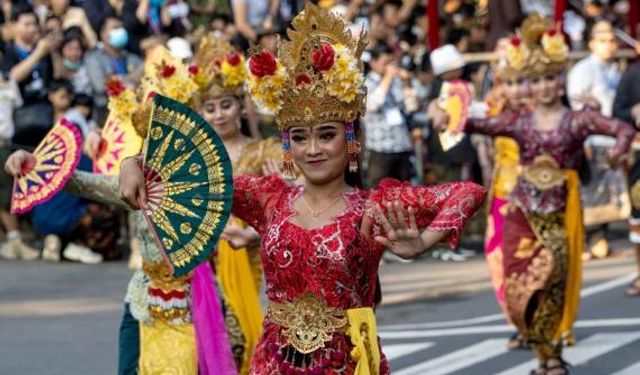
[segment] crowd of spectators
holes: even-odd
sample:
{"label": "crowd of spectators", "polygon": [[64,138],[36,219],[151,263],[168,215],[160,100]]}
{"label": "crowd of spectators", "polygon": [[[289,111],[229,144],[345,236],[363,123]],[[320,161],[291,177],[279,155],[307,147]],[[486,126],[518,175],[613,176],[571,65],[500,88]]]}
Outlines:
{"label": "crowd of spectators", "polygon": [[[116,75],[135,86],[142,74],[142,67],[147,51],[160,44],[166,45],[174,57],[189,61],[201,37],[210,32],[227,39],[244,52],[254,43],[275,51],[279,34],[283,35],[292,17],[304,8],[305,0],[0,0],[0,16],[2,52],[0,87],[0,154],[3,161],[12,148],[35,146],[58,119],[67,118],[78,124],[85,134],[101,127],[107,116],[106,79]],[[488,183],[491,165],[490,148],[482,141],[467,137],[452,150],[444,152],[430,130],[427,115],[428,102],[438,97],[442,81],[465,78],[475,86],[476,99],[482,100],[491,86],[492,69],[489,63],[465,63],[462,54],[497,50],[500,56],[501,41],[513,34],[528,13],[538,12],[547,17],[554,17],[554,2],[550,0],[440,0],[438,4],[439,18],[428,17],[428,0],[321,0],[313,2],[347,18],[353,32],[367,31],[368,47],[364,55],[367,69],[366,82],[368,89],[367,114],[363,120],[365,185],[375,186],[381,178],[390,176],[419,183],[430,183],[462,179]],[[81,213],[51,226],[50,209],[40,216],[36,210],[30,219],[45,249],[65,247],[64,257],[89,263],[120,257],[116,247],[117,228],[94,224],[89,226],[116,232],[115,236],[99,236],[100,241],[77,241],[78,226],[87,216],[113,219],[123,215],[86,205]],[[592,26],[604,18],[616,27],[628,32],[629,0],[570,0],[564,15],[564,31],[574,49],[593,49],[588,42]],[[22,240],[18,219],[7,212],[11,186],[10,178],[3,175],[0,182],[3,225],[8,238],[0,251],[4,257],[32,259],[41,254]],[[584,81],[568,88],[582,95],[590,92],[596,99],[607,98],[601,105],[603,113],[610,115],[621,68],[609,59],[603,69],[603,86],[590,86]],[[255,137],[275,134],[269,114],[256,107],[259,126],[248,131]],[[437,23],[439,43],[446,46],[434,52],[428,37]],[[593,61],[583,63],[579,69],[599,69],[598,58]],[[417,158],[424,162],[425,170],[416,171]],[[60,210],[71,202],[63,201],[52,209]],[[416,154],[416,141],[427,151]],[[49,260],[56,260],[55,252],[47,251]]]}

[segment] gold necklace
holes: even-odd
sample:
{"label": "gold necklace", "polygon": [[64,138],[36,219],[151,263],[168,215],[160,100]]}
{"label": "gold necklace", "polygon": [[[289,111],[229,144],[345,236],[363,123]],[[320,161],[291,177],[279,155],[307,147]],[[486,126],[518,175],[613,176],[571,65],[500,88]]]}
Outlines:
{"label": "gold necklace", "polygon": [[312,215],[313,217],[317,217],[323,212],[332,207],[339,201],[343,198],[342,194],[335,200],[333,201],[327,206],[321,209],[317,210],[312,209],[306,200],[304,196],[304,191],[301,196],[303,203],[307,209]]}

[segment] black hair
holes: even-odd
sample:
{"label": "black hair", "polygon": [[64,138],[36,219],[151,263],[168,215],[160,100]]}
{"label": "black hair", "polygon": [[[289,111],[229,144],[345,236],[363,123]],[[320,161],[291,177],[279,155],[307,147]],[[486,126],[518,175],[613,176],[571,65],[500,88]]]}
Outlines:
{"label": "black hair", "polygon": [[371,60],[377,60],[381,55],[386,54],[391,54],[393,53],[393,49],[391,47],[384,43],[378,43],[371,49],[369,51],[371,58]]}
{"label": "black hair", "polygon": [[76,94],[72,102],[72,106],[84,106],[92,108],[94,104],[93,98],[89,95],[82,93],[78,93],[80,94]]}
{"label": "black hair", "polygon": [[109,20],[114,19],[120,21],[118,22],[122,22],[122,19],[113,13],[109,14],[102,20],[102,21],[99,28],[99,33],[102,33],[104,30],[104,28]]}
{"label": "black hair", "polygon": [[86,118],[91,118],[93,114],[94,102],[93,98],[89,95],[81,93],[75,95],[72,101],[72,107],[81,106],[89,108],[89,113]]}
{"label": "black hair", "polygon": [[463,38],[468,37],[470,36],[470,32],[468,30],[459,28],[453,28],[448,32],[446,40],[446,43],[449,44],[457,45]]}
{"label": "black hair", "polygon": [[225,22],[226,23],[231,23],[232,21],[231,17],[229,15],[221,13],[214,13],[214,14],[212,17],[211,22],[213,22],[217,20],[221,20]]}
{"label": "black hair", "polygon": [[463,71],[463,75],[462,79],[469,81],[471,81],[472,75],[478,72],[485,63],[483,62],[472,62],[474,63],[469,63],[464,66]]}
{"label": "black hair", "polygon": [[401,8],[403,4],[403,1],[401,0],[388,0],[383,3],[381,8],[383,8],[388,5],[397,6],[395,7]]}
{"label": "black hair", "polygon": [[432,72],[432,68],[430,60],[429,54],[425,54],[421,57],[421,61],[418,63],[416,68],[417,72]]}
{"label": "black hair", "polygon": [[38,18],[38,17],[32,7],[27,4],[23,3],[19,3],[12,6],[11,19],[12,22],[16,22],[21,16],[26,15],[33,15],[37,22]]}
{"label": "black hair", "polygon": [[80,28],[76,26],[73,26],[68,28],[63,31],[63,40],[60,46],[59,50],[62,51],[63,47],[69,43],[73,41],[79,41],[82,49],[84,52],[85,48],[84,41],[84,37]]}
{"label": "black hair", "polygon": [[73,86],[72,85],[69,81],[65,80],[57,79],[53,79],[49,84],[47,92],[52,93],[60,90],[63,89],[67,91],[71,94],[74,94]]}

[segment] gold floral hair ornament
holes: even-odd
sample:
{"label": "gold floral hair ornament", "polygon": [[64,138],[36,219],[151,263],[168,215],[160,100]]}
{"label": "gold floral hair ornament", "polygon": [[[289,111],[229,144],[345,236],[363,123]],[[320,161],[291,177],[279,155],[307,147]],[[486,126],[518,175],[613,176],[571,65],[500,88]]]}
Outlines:
{"label": "gold floral hair ornament", "polygon": [[[187,70],[186,66],[180,60],[173,58],[167,48],[161,46],[154,49],[146,60],[144,67],[144,73],[139,86],[134,95],[127,93],[122,98],[109,96],[109,109],[115,108],[125,116],[130,116],[137,134],[144,139],[146,135],[151,109],[152,98],[157,94],[170,97],[186,103],[197,89],[197,85],[193,81]],[[128,108],[131,110],[125,113],[121,108]],[[122,102],[126,101],[126,106]]]}
{"label": "gold floral hair ornament", "polygon": [[556,74],[564,70],[566,67],[569,49],[561,32],[550,20],[542,18],[539,14],[534,13],[523,22],[521,29],[522,35],[528,46],[531,51],[531,55],[528,62],[527,66],[528,75],[534,77],[549,74]]}
{"label": "gold floral hair ornament", "polygon": [[138,102],[134,91],[126,87],[122,79],[115,76],[108,79],[105,83],[105,87],[108,100],[107,107],[110,113],[114,113],[117,119],[125,119],[131,117],[138,107]]}
{"label": "gold floral hair ornament", "polygon": [[520,29],[520,35],[512,37],[508,46],[506,56],[507,64],[500,70],[499,75],[507,79],[514,77],[530,77],[548,74],[555,74],[565,69],[569,50],[562,34],[550,20],[543,18],[535,12],[524,20]]}
{"label": "gold floral hair ornament", "polygon": [[209,100],[229,95],[230,96],[240,97],[244,95],[244,85],[247,75],[246,64],[244,56],[236,51],[234,47],[227,41],[223,39],[208,35],[203,38],[194,58],[194,64],[188,67],[188,71],[192,79],[197,85],[197,90],[192,96],[189,101],[194,107],[198,107],[208,100]]}
{"label": "gold floral hair ornament", "polygon": [[353,37],[343,20],[326,11],[308,3],[303,12],[293,19],[292,28],[288,30],[288,40],[281,41],[278,58],[268,51],[253,50],[248,62],[249,74],[247,84],[253,100],[273,113],[280,128],[283,132],[293,126],[303,126],[310,127],[328,121],[353,122],[364,113],[366,93],[361,55],[366,45],[366,35],[363,30],[357,39]]}

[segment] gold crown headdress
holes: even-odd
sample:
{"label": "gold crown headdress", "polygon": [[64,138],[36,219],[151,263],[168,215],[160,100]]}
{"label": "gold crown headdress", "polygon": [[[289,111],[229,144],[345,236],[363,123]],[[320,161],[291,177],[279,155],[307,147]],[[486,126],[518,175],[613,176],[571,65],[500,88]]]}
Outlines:
{"label": "gold crown headdress", "polygon": [[274,113],[279,127],[283,131],[292,126],[311,126],[328,121],[353,122],[364,113],[366,93],[364,84],[363,67],[360,57],[366,45],[365,31],[362,31],[358,39],[354,38],[343,20],[326,11],[308,3],[303,11],[292,20],[292,28],[288,30],[288,40],[281,41],[278,58],[268,51],[258,51],[254,50],[249,60],[249,70],[248,87],[253,99],[259,104]]}
{"label": "gold crown headdress", "polygon": [[239,97],[245,94],[244,87],[244,83],[247,76],[244,56],[238,52],[229,42],[221,38],[217,38],[211,34],[203,38],[194,57],[194,64],[189,66],[188,70],[198,87],[197,91],[191,97],[190,104],[195,107],[198,107],[208,100],[228,95]]}
{"label": "gold crown headdress", "polygon": [[146,134],[151,108],[151,100],[155,94],[160,94],[190,105],[195,108],[200,107],[205,101],[225,95],[241,96],[245,93],[243,88],[246,72],[244,57],[236,52],[228,42],[214,37],[204,37],[194,58],[194,64],[188,66],[178,59],[173,58],[166,47],[157,47],[145,62],[144,73],[141,84],[135,93],[125,87],[121,80],[117,79],[109,81],[107,85],[107,91],[109,95],[109,110],[116,113],[120,116],[131,118],[137,133],[144,138]]}
{"label": "gold crown headdress", "polygon": [[287,129],[293,126],[311,127],[324,122],[337,121],[345,123],[345,127],[349,160],[349,170],[354,173],[358,168],[358,156],[360,145],[355,134],[353,123],[357,118],[364,114],[366,94],[363,71],[365,67],[360,59],[366,45],[366,32],[362,31],[357,39],[354,38],[344,21],[336,16],[308,2],[303,11],[292,20],[292,27],[287,31],[288,39],[280,42],[278,59],[270,52],[253,49],[248,65],[250,74],[247,83],[253,100],[273,113],[282,133],[284,175],[290,178],[295,177],[292,157]]}
{"label": "gold crown headdress", "polygon": [[507,65],[502,73],[506,76],[521,75],[533,77],[549,74],[554,74],[563,71],[566,67],[569,49],[562,34],[553,24],[550,20],[542,18],[539,14],[534,13],[524,20],[520,30],[520,35],[512,38],[507,49]]}

